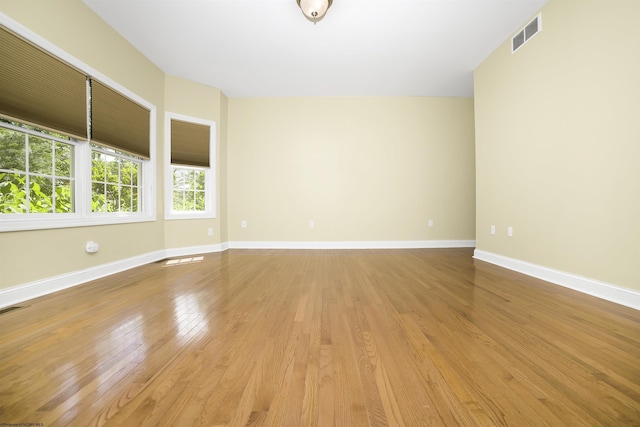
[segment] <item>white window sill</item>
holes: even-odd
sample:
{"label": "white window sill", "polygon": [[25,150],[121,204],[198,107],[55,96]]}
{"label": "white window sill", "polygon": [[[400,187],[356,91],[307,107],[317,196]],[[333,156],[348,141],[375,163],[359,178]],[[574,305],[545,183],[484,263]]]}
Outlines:
{"label": "white window sill", "polygon": [[[120,213],[106,214],[92,215],[88,217],[84,217],[74,214],[57,214],[55,218],[39,216],[38,218],[12,218],[4,217],[15,214],[4,214],[0,215],[0,232],[52,229],[76,227],[105,225],[148,222],[156,221],[156,217],[153,215],[140,214],[134,215],[124,215]],[[56,214],[42,214],[47,216]]]}
{"label": "white window sill", "polygon": [[202,219],[212,219],[216,218],[216,214],[209,212],[173,212],[165,214],[165,220],[169,220]]}

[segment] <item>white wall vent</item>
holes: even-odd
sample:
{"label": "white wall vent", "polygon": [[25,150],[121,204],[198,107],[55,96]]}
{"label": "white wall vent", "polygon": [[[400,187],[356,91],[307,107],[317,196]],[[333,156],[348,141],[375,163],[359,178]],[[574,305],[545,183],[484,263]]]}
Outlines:
{"label": "white wall vent", "polygon": [[539,14],[534,18],[512,38],[512,54],[521,47],[533,37],[541,31],[541,14]]}

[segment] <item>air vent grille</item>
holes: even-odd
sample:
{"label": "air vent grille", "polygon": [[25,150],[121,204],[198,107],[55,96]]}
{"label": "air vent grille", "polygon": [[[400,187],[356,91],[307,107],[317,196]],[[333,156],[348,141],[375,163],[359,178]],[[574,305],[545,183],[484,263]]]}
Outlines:
{"label": "air vent grille", "polygon": [[512,52],[514,52],[525,43],[525,37],[524,30],[522,30],[515,36],[514,37],[512,41]]}
{"label": "air vent grille", "polygon": [[538,21],[539,23],[538,17],[536,17],[526,26],[524,30],[525,34],[525,40],[529,40],[534,35],[538,32],[539,28]]}
{"label": "air vent grille", "polygon": [[539,14],[532,20],[523,28],[512,38],[512,54],[521,47],[533,37],[540,32],[541,28],[541,15]]}

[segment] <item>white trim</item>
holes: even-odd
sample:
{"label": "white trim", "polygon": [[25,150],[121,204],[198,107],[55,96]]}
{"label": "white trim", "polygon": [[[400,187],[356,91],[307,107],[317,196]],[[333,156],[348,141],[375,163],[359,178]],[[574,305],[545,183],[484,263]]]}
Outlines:
{"label": "white trim", "polygon": [[[151,222],[155,221],[155,217],[147,215],[131,216],[122,216],[114,215],[110,217],[106,216],[98,217],[81,217],[77,215],[69,214],[69,217],[42,218],[18,219],[12,219],[0,224],[0,232],[53,229],[93,226],[147,222]],[[42,214],[45,215],[56,215],[54,214]],[[68,214],[59,214],[63,216]]]}
{"label": "white trim", "polygon": [[307,241],[233,241],[228,243],[228,247],[232,249],[409,249],[432,248],[448,248],[475,247],[475,240],[426,240],[424,241]]}
{"label": "white trim", "polygon": [[635,290],[625,288],[588,278],[557,270],[519,260],[488,252],[476,249],[474,252],[474,258],[486,262],[543,280],[612,302],[628,307],[640,310],[640,292]]}

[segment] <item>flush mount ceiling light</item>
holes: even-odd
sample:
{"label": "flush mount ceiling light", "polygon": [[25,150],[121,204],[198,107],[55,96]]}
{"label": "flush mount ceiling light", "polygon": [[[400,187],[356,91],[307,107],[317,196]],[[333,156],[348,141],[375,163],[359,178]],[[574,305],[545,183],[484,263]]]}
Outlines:
{"label": "flush mount ceiling light", "polygon": [[328,9],[332,5],[332,0],[297,0],[298,5],[307,19],[314,23],[314,25],[324,17]]}

